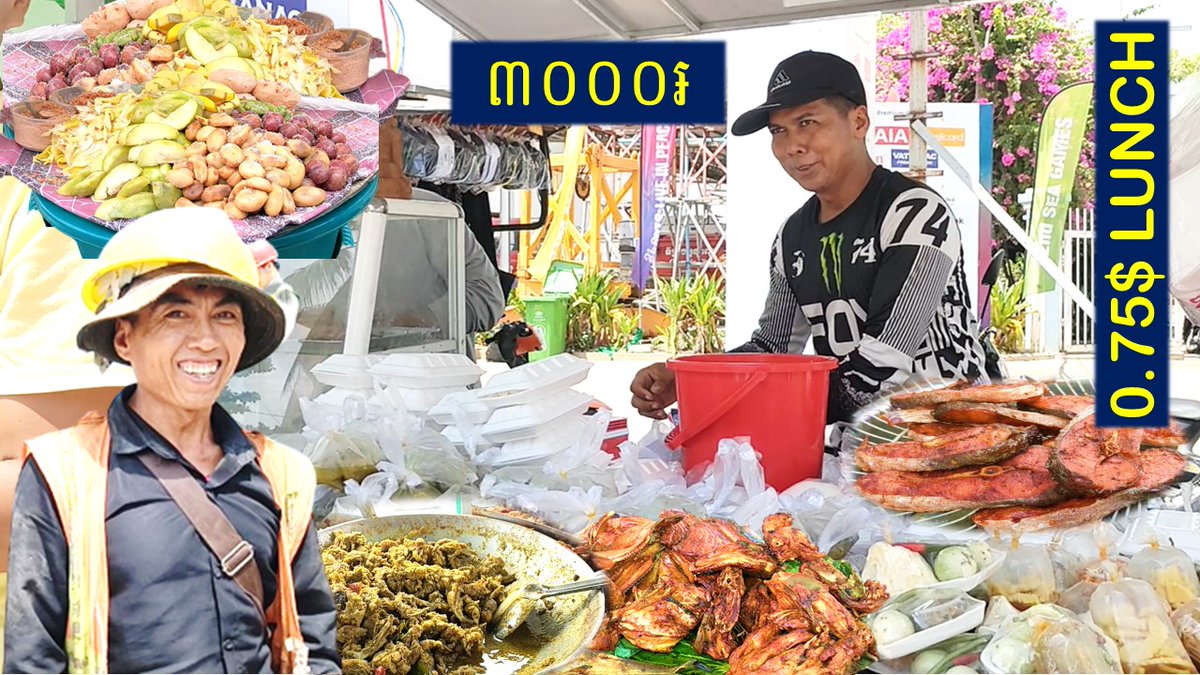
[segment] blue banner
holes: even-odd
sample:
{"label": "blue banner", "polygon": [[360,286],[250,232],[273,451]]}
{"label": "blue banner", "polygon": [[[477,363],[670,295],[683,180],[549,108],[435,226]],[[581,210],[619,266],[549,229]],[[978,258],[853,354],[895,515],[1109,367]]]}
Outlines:
{"label": "blue banner", "polygon": [[1095,259],[1097,423],[1107,427],[1166,427],[1169,420],[1169,335],[1170,309],[1168,292],[1169,116],[1169,29],[1167,21],[1100,21],[1096,23],[1096,236]]}
{"label": "blue banner", "polygon": [[725,124],[725,45],[721,42],[454,42],[451,55],[452,120],[460,125],[582,124]]}

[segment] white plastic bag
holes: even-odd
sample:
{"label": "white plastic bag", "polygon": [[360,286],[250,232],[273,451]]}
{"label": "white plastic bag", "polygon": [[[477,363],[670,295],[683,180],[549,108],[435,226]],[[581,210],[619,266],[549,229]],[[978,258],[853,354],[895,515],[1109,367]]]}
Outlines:
{"label": "white plastic bag", "polygon": [[475,484],[478,478],[474,465],[451,443],[443,435],[429,429],[423,429],[406,441],[404,447],[405,467],[426,481],[445,488]]}

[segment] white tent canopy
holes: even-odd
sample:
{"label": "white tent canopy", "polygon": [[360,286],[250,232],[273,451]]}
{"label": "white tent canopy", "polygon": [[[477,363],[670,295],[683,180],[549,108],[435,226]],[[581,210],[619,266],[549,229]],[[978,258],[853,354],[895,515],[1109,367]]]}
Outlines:
{"label": "white tent canopy", "polygon": [[497,4],[483,0],[417,0],[424,6],[444,20],[466,38],[479,41],[638,39],[669,38],[785,24],[793,22],[874,12],[901,12],[919,8],[967,4],[971,0],[505,0],[499,12]]}

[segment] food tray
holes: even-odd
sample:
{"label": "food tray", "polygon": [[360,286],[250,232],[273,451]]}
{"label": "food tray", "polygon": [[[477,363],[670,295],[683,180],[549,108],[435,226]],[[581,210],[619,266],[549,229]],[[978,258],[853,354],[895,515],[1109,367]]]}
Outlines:
{"label": "food tray", "polygon": [[[1200,480],[1200,457],[1196,453],[1197,438],[1200,434],[1200,422],[1188,419],[1179,419],[1185,426],[1189,441],[1177,449],[1190,459],[1183,482],[1143,501],[1122,508],[1104,519],[1123,532],[1151,508],[1164,508],[1174,510],[1190,510],[1193,488]],[[854,464],[854,450],[865,440],[878,444],[913,440],[906,429],[888,424],[881,415],[892,408],[887,396],[860,412],[856,422],[843,435],[841,447],[842,465],[842,479],[851,483],[866,474]],[[972,517],[979,509],[970,509],[939,513],[918,513],[904,514],[910,523],[906,535],[914,538],[931,537],[947,537],[958,540],[985,539],[989,534],[974,524]],[[1050,395],[1096,395],[1093,381],[1082,379],[1051,382],[1046,383]],[[1050,540],[1052,532],[1024,533],[1021,541],[1032,543],[1044,543]],[[911,387],[893,393],[922,390],[935,387]],[[1183,408],[1183,402],[1173,403],[1173,407]]]}
{"label": "food tray", "polygon": [[471,390],[447,395],[436,405],[429,410],[428,415],[431,420],[446,427],[457,424],[460,419],[476,425],[484,424],[489,418],[495,408],[480,399],[479,390]]}
{"label": "food tray", "polygon": [[971,631],[982,624],[985,618],[986,602],[972,598],[973,602],[969,610],[955,618],[886,645],[877,645],[877,654],[880,660],[889,661],[914,654],[961,634]]}
{"label": "food tray", "polygon": [[[484,371],[463,354],[437,354],[429,353],[407,354],[391,354],[369,370],[371,374],[389,387],[416,389],[444,389],[454,387],[466,387],[476,385]],[[440,401],[440,397],[424,408],[429,410]]]}
{"label": "food tray", "polygon": [[311,373],[319,382],[328,386],[354,389],[369,390],[373,389],[373,379],[368,372],[369,362],[365,356],[354,356],[342,354],[332,355],[312,368]]}
{"label": "food tray", "polygon": [[587,421],[581,416],[577,418],[568,417],[562,418],[562,423],[556,423],[539,433],[534,437],[504,443],[501,447],[477,458],[479,464],[495,469],[507,466],[542,462],[557,454],[570,448],[586,432]]}

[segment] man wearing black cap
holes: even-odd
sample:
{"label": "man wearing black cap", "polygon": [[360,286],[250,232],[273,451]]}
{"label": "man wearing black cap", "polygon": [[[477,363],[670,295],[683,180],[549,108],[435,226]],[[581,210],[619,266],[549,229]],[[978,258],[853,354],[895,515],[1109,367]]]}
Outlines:
{"label": "man wearing black cap", "polygon": [[[816,353],[838,358],[839,366],[831,381],[827,422],[850,421],[856,411],[889,390],[911,380],[976,379],[984,373],[984,358],[963,266],[958,222],[943,199],[928,186],[875,164],[865,147],[869,126],[866,91],[854,65],[833,54],[804,51],[781,62],[771,74],[765,103],[741,115],[732,126],[733,135],[748,135],[766,127],[770,132],[773,153],[788,175],[814,195],[784,223],[772,249],[770,287],[763,314],[750,342],[734,350],[738,352],[801,353],[811,336]],[[660,363],[641,370],[632,384],[633,405],[645,416],[661,419],[676,399],[673,373]]]}

